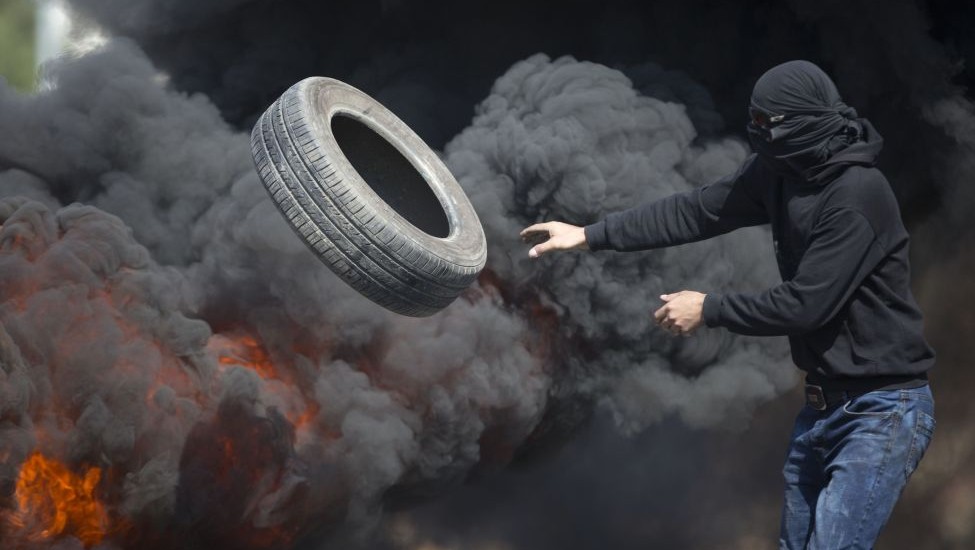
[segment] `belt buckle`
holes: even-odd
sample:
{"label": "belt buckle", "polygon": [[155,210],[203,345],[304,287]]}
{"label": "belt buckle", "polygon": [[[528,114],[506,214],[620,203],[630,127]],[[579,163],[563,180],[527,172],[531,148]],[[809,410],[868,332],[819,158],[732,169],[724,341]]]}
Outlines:
{"label": "belt buckle", "polygon": [[822,411],[827,409],[827,405],[825,395],[822,387],[820,386],[809,384],[805,384],[805,396],[807,404],[817,411]]}

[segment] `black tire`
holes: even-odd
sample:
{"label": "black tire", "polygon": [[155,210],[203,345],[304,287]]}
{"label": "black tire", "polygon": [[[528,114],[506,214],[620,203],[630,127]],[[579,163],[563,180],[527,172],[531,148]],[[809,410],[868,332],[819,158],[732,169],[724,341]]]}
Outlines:
{"label": "black tire", "polygon": [[327,266],[361,294],[392,311],[411,316],[428,316],[447,306],[475,279],[487,260],[484,231],[468,198],[441,160],[410,128],[385,107],[356,88],[331,78],[311,77],[295,84],[267,109],[253,128],[251,142],[256,168],[269,194],[295,231]]}

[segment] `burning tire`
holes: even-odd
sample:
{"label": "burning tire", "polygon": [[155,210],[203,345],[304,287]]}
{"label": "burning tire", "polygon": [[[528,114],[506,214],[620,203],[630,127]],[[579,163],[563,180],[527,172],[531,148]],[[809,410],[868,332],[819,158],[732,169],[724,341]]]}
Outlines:
{"label": "burning tire", "polygon": [[333,79],[312,76],[294,85],[267,109],[252,130],[251,141],[257,171],[275,203],[296,232],[338,276],[369,299],[393,311],[412,316],[429,316],[451,303],[475,278],[486,262],[486,245],[483,229],[469,200],[441,160],[410,128],[385,107],[356,88]]}

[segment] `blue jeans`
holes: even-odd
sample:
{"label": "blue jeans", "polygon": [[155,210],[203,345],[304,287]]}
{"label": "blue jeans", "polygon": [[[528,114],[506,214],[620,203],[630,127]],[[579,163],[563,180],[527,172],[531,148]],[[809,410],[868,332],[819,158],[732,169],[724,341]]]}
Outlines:
{"label": "blue jeans", "polygon": [[935,427],[933,398],[928,386],[913,389],[870,392],[820,411],[806,405],[797,417],[783,473],[786,484],[779,545],[781,549],[800,550],[870,549],[889,517],[908,479],[917,466],[929,444]]}

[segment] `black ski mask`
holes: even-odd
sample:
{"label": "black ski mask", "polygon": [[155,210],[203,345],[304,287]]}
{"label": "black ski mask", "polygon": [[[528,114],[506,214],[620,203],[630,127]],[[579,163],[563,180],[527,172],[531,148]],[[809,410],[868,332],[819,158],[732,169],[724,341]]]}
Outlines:
{"label": "black ski mask", "polygon": [[854,109],[843,103],[835,85],[828,75],[812,62],[798,60],[784,63],[772,68],[760,77],[754,86],[749,109],[751,116],[747,128],[752,148],[778,172],[797,176],[804,180],[814,180],[834,154],[861,139],[863,128]]}

